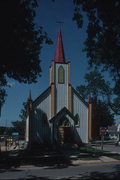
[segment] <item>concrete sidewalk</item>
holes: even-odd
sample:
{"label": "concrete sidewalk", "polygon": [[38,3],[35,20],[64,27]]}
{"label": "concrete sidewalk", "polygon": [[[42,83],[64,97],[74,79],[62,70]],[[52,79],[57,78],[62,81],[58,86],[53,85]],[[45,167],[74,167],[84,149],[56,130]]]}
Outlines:
{"label": "concrete sidewalk", "polygon": [[100,156],[98,160],[73,160],[72,163],[74,165],[87,164],[92,164],[105,163],[109,163],[120,162],[120,160],[117,160],[113,158],[105,156],[101,156],[101,158]]}
{"label": "concrete sidewalk", "polygon": [[[117,159],[110,158],[106,156],[101,156],[99,160],[72,160],[69,165],[78,166],[82,164],[97,164],[112,163],[116,163],[120,162],[120,160],[115,160]],[[16,168],[35,168],[40,167],[35,165],[30,164],[28,165],[22,165]],[[47,167],[49,166],[48,164]],[[12,168],[14,168],[13,166]]]}
{"label": "concrete sidewalk", "polygon": [[[68,157],[69,161],[68,165],[67,162],[67,161],[62,164],[67,164],[68,166],[71,165],[78,166],[82,164],[98,164],[102,163],[100,164],[104,163],[102,164],[107,163],[119,163],[120,161],[120,160],[115,159],[107,156],[101,156],[97,159],[96,157],[96,160],[81,160],[81,159],[76,156],[78,155],[72,155]],[[40,167],[36,165],[28,164],[30,165],[22,165],[18,168],[34,168],[32,167],[36,168],[34,167]],[[55,158],[59,156],[57,156],[52,158],[55,159],[57,159]],[[51,157],[53,156],[48,156],[48,155],[45,157]],[[45,166],[49,166],[49,162],[48,165],[43,165]],[[55,165],[53,162],[53,166]]]}

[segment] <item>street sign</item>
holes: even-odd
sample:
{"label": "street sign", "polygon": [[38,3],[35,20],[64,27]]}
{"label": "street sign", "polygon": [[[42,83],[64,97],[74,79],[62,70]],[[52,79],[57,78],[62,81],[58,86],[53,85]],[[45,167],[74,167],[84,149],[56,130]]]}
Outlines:
{"label": "street sign", "polygon": [[12,136],[19,136],[19,132],[14,132],[13,131]]}
{"label": "street sign", "polygon": [[100,127],[100,131],[101,139],[101,150],[103,150],[104,138],[105,134],[106,136],[107,128],[105,127]]}
{"label": "street sign", "polygon": [[105,127],[100,127],[100,135],[105,135],[107,131],[107,128]]}

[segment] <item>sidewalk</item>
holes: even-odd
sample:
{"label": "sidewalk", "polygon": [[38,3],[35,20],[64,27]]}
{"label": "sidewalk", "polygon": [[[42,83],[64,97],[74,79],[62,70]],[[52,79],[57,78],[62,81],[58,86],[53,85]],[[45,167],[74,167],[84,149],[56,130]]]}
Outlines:
{"label": "sidewalk", "polygon": [[[105,156],[101,156],[99,160],[79,160],[81,159],[77,160],[73,160],[71,159],[70,163],[67,165],[72,165],[77,166],[83,164],[93,164],[108,163],[113,163],[120,162],[120,160],[118,160]],[[22,165],[18,167],[21,168],[34,168],[32,167],[36,168],[34,167],[40,167],[35,165],[30,164],[28,165]],[[49,165],[50,164],[46,165],[49,166]],[[54,164],[53,165],[54,167]]]}
{"label": "sidewalk", "polygon": [[92,164],[105,163],[109,163],[120,162],[119,160],[114,159],[110,157],[104,156],[102,156],[98,159],[100,160],[76,160],[74,161],[73,159],[72,164],[74,165],[87,164]]}
{"label": "sidewalk", "polygon": [[[65,153],[61,155],[60,154],[56,155],[50,154],[52,155],[46,155],[43,157],[42,157],[41,157],[41,161],[42,163],[42,159],[43,158],[43,166],[52,166],[61,165],[63,164],[69,166],[71,165],[76,166],[82,164],[91,164],[108,163],[115,163],[120,162],[120,160],[114,159],[114,158],[103,155],[99,157],[94,160],[84,159],[83,161],[83,159],[79,157],[78,158],[79,154],[83,154],[81,153],[77,153],[73,154],[69,152],[67,153]],[[23,168],[26,168],[39,167],[39,164],[28,164],[26,165],[22,165],[19,167]]]}

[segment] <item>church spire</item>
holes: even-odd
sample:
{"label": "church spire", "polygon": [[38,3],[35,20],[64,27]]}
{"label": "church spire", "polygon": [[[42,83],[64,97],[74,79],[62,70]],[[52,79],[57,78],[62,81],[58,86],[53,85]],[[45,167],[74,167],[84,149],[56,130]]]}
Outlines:
{"label": "church spire", "polygon": [[58,37],[56,49],[55,57],[54,61],[58,63],[65,63],[64,49],[63,46],[62,37],[61,30],[59,30],[58,35]]}

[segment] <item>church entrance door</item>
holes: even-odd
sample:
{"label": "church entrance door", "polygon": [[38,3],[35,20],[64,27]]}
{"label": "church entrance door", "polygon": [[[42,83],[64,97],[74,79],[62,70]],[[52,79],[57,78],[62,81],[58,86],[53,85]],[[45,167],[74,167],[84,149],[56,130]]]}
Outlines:
{"label": "church entrance door", "polygon": [[68,119],[66,118],[62,119],[64,118],[62,118],[59,124],[58,129],[58,140],[60,144],[65,144],[74,142],[73,141],[73,128],[72,128],[70,123]]}

